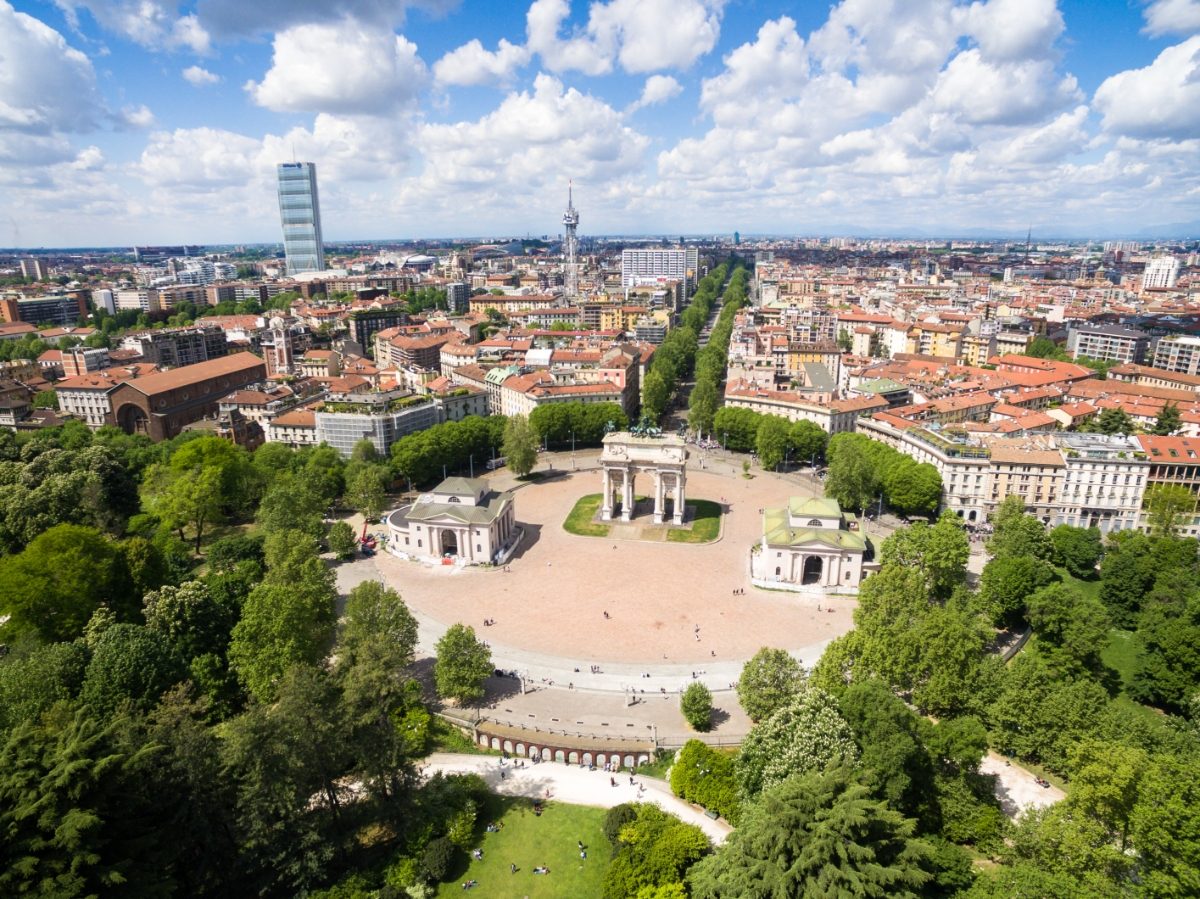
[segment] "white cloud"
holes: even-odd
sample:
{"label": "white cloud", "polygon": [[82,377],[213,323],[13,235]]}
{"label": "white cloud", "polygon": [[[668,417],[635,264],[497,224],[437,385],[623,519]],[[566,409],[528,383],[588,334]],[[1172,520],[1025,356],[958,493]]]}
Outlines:
{"label": "white cloud", "polygon": [[705,2],[701,0],[614,0],[606,4],[592,4],[588,30],[599,37],[601,42],[618,48],[617,58],[622,68],[629,73],[645,73],[668,68],[685,69],[715,46],[720,33],[721,2]]}
{"label": "white cloud", "polygon": [[144,104],[135,107],[131,106],[123,108],[119,120],[119,124],[125,127],[140,129],[145,129],[151,127],[155,121],[154,113]]}
{"label": "white cloud", "polygon": [[1187,35],[1200,31],[1200,0],[1153,0],[1147,6],[1144,12],[1146,23],[1144,31],[1153,36],[1161,36],[1169,34]]}
{"label": "white cloud", "polygon": [[570,8],[568,0],[534,0],[527,13],[527,47],[539,55],[548,69],[555,72],[577,70],[589,75],[600,75],[611,71],[613,46],[590,35],[576,31],[566,40],[560,39],[559,32],[565,19],[569,16]]}
{"label": "white cloud", "polygon": [[416,45],[389,30],[371,29],[350,19],[333,25],[308,25],[298,26],[275,36],[272,67],[260,82],[248,81],[244,88],[259,105],[278,111],[305,111],[358,114],[386,114],[411,102],[425,81],[426,68],[418,56]]}
{"label": "white cloud", "polygon": [[38,134],[92,130],[104,114],[104,105],[97,89],[94,69],[90,61],[84,54],[68,45],[62,35],[30,16],[16,11],[6,0],[0,0],[0,130],[13,129]]}
{"label": "white cloud", "polygon": [[1074,76],[1056,77],[1052,63],[1035,59],[996,63],[987,61],[979,49],[973,48],[956,55],[942,73],[932,93],[933,108],[951,113],[960,121],[973,124],[1015,124],[1036,121],[1081,98]]}
{"label": "white cloud", "polygon": [[1103,114],[1103,126],[1107,131],[1142,138],[1168,138],[1178,140],[1200,137],[1200,36],[1195,36],[1177,45],[1164,49],[1149,66],[1121,72],[1106,79],[1097,90],[1092,103]]}
{"label": "white cloud", "polygon": [[683,89],[678,80],[671,76],[659,75],[651,75],[646,81],[639,99],[627,108],[627,113],[646,107],[662,104],[679,95]]}
{"label": "white cloud", "polygon": [[1065,27],[1063,18],[1057,7],[1057,0],[987,0],[987,2],[976,2],[962,12],[962,22],[966,33],[976,40],[986,59],[993,60],[1015,60],[1044,55],[1049,51]]}
{"label": "white cloud", "polygon": [[527,13],[527,47],[541,57],[546,67],[555,72],[575,70],[594,76],[611,72],[615,60],[628,73],[642,73],[671,68],[686,69],[699,58],[712,50],[719,36],[721,12],[724,0],[613,0],[607,3],[595,2],[590,5],[586,29],[574,28],[565,39],[559,34],[570,13],[569,0],[534,0]]}
{"label": "white cloud", "polygon": [[119,34],[148,49],[181,48],[202,54],[209,51],[211,42],[209,34],[195,14],[179,15],[178,3],[165,0],[53,0],[74,27],[78,30],[78,11],[84,9],[105,29]]}
{"label": "white cloud", "polygon": [[438,83],[463,86],[483,85],[504,86],[508,84],[517,70],[527,63],[531,55],[528,49],[501,39],[496,51],[487,51],[478,39],[474,39],[448,53],[436,62],[433,67],[434,76]]}
{"label": "white cloud", "polygon": [[201,87],[218,83],[222,79],[218,75],[198,65],[192,65],[182,70],[181,74],[184,79],[194,86]]}
{"label": "white cloud", "polygon": [[553,76],[538,74],[532,92],[510,93],[497,109],[477,121],[452,124],[429,124],[419,129],[415,142],[425,155],[425,169],[420,188],[438,193],[445,188],[475,189],[508,205],[514,189],[526,196],[544,186],[566,182],[567,178],[594,185],[630,174],[639,168],[648,139],[624,124],[619,113],[599,99],[565,86]]}
{"label": "white cloud", "polygon": [[444,14],[459,5],[460,0],[334,0],[252,0],[200,0],[196,5],[198,17],[207,30],[221,38],[236,38],[281,32],[298,25],[323,24],[342,19],[352,19],[381,28],[393,28],[403,23],[408,9],[418,8],[432,16]]}

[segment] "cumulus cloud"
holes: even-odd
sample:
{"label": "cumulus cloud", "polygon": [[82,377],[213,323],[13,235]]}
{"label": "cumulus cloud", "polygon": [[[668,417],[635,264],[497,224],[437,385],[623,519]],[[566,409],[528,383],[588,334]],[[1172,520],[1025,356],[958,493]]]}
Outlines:
{"label": "cumulus cloud", "polygon": [[1057,6],[1057,0],[988,0],[988,2],[975,2],[962,13],[962,24],[965,32],[977,42],[985,57],[990,60],[1019,60],[1034,55],[1044,55],[1053,45],[1064,29],[1064,20]]}
{"label": "cumulus cloud", "polygon": [[505,86],[510,82],[516,71],[527,63],[531,55],[528,49],[501,38],[496,51],[487,51],[478,39],[474,39],[448,53],[436,62],[433,67],[434,78],[441,84],[464,86],[483,85]]}
{"label": "cumulus cloud", "polygon": [[557,78],[539,73],[532,91],[510,93],[495,110],[475,122],[428,124],[419,129],[416,142],[425,152],[425,173],[422,180],[427,186],[477,188],[507,199],[515,188],[527,196],[539,186],[574,178],[579,182],[598,184],[604,180],[621,177],[639,168],[648,139],[623,123],[620,113],[599,99],[563,85]]}
{"label": "cumulus cloud", "polygon": [[1161,36],[1171,34],[1187,35],[1200,31],[1200,0],[1151,0],[1144,11],[1146,23],[1144,31],[1153,36]]}
{"label": "cumulus cloud", "polygon": [[272,67],[260,82],[249,81],[244,87],[257,104],[278,111],[308,111],[334,113],[386,114],[413,101],[426,79],[426,68],[417,54],[417,46],[405,38],[388,31],[369,28],[351,19],[336,24],[299,26],[275,35]]}
{"label": "cumulus cloud", "polygon": [[643,73],[670,68],[685,69],[715,46],[719,35],[722,0],[615,0],[591,3],[586,27],[573,29],[565,38],[559,35],[570,14],[569,0],[534,0],[527,13],[527,47],[541,57],[546,67],[555,72],[577,70],[589,75],[600,75],[611,71],[615,60],[628,73]]}
{"label": "cumulus cloud", "polygon": [[646,81],[639,99],[628,107],[627,112],[631,112],[644,107],[662,104],[679,95],[682,91],[682,86],[674,77],[662,75],[652,75]]}
{"label": "cumulus cloud", "polygon": [[208,53],[211,43],[210,36],[195,14],[180,15],[177,3],[164,0],[54,0],[74,28],[78,29],[78,12],[84,9],[104,28],[150,49],[181,48],[197,53]]}
{"label": "cumulus cloud", "polygon": [[154,114],[145,104],[137,106],[129,106],[122,109],[119,119],[119,124],[127,128],[142,129],[148,128],[154,124],[155,120]]}
{"label": "cumulus cloud", "polygon": [[198,65],[192,65],[182,70],[181,74],[184,79],[194,86],[198,87],[202,87],[218,83],[222,79],[218,75]]}
{"label": "cumulus cloud", "polygon": [[1074,76],[1057,77],[1052,64],[1044,60],[1034,59],[997,63],[987,61],[980,50],[972,48],[954,57],[939,78],[932,94],[933,108],[951,113],[961,121],[974,124],[1019,124],[1038,120],[1081,98]]}
{"label": "cumulus cloud", "polygon": [[404,22],[407,10],[418,8],[434,16],[444,14],[459,5],[459,0],[332,0],[258,0],[248,3],[243,0],[198,0],[197,14],[204,27],[221,38],[235,38],[274,33],[299,25],[326,23],[344,18],[352,19],[379,27],[393,28]]}
{"label": "cumulus cloud", "polygon": [[31,16],[18,12],[4,0],[0,0],[0,130],[11,129],[32,133],[45,134],[57,131],[85,131],[97,127],[105,106],[97,90],[95,73],[90,60],[80,51],[69,46],[63,36]]}
{"label": "cumulus cloud", "polygon": [[1200,137],[1200,36],[1195,36],[1177,45],[1164,49],[1149,66],[1121,72],[1106,79],[1096,91],[1093,103],[1103,116],[1102,125],[1108,131],[1140,138],[1167,138],[1177,140]]}

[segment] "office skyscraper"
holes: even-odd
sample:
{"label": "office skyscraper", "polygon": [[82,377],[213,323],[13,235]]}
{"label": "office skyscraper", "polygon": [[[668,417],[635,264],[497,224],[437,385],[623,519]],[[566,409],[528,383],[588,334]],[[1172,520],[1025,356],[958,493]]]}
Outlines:
{"label": "office skyscraper", "polygon": [[315,164],[294,162],[278,164],[278,193],[286,259],[286,270],[288,275],[321,270],[325,268]]}

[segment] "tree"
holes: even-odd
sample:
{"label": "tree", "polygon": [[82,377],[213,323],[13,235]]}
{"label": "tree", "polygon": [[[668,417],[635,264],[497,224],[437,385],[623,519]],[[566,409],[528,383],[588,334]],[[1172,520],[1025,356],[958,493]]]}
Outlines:
{"label": "tree", "polygon": [[364,581],[351,590],[347,600],[339,638],[339,654],[345,657],[340,661],[351,661],[372,646],[385,655],[391,669],[400,669],[412,664],[417,644],[418,628],[416,620],[397,592],[374,581]]}
{"label": "tree", "polygon": [[450,627],[436,645],[436,661],[434,671],[437,690],[440,696],[465,704],[476,703],[483,698],[485,682],[493,670],[490,651],[478,637],[470,626],[455,624]]}
{"label": "tree", "polygon": [[97,640],[81,691],[81,699],[103,717],[108,717],[125,702],[130,702],[144,711],[155,705],[166,690],[187,676],[178,656],[164,636],[143,626],[117,623],[105,631]]}
{"label": "tree", "polygon": [[1144,875],[1144,894],[1151,897],[1180,897],[1195,894],[1200,883],[1200,766],[1194,754],[1182,756],[1163,754],[1152,760],[1139,782],[1138,800],[1130,817],[1130,831],[1133,844],[1138,850]]}
{"label": "tree", "polygon": [[646,374],[642,387],[642,402],[643,412],[656,422],[663,414],[669,401],[673,383],[668,382],[657,367]]}
{"label": "tree", "polygon": [[1197,497],[1186,487],[1178,485],[1158,484],[1146,488],[1144,499],[1144,507],[1147,511],[1152,534],[1160,536],[1173,536],[1184,521],[1186,516],[1194,515],[1197,508]]}
{"label": "tree", "polygon": [[1107,645],[1111,621],[1103,605],[1099,600],[1063,584],[1055,584],[1039,590],[1028,599],[1028,618],[1040,640],[1062,650],[1070,660],[1087,668],[1098,668],[1100,651]]}
{"label": "tree", "polygon": [[504,430],[502,453],[510,470],[518,477],[525,477],[531,472],[536,461],[537,449],[536,439],[525,416],[512,416],[507,420]]}
{"label": "tree", "polygon": [[766,415],[762,419],[757,431],[756,440],[756,449],[760,463],[765,470],[775,470],[784,459],[788,446],[788,424],[785,419],[774,415]]}
{"label": "tree", "polygon": [[710,379],[705,379],[696,383],[689,396],[689,411],[688,424],[690,429],[697,433],[712,433],[714,418],[720,403],[716,385]]}
{"label": "tree", "polygon": [[176,469],[164,464],[150,468],[144,481],[144,502],[147,511],[162,521],[165,526],[178,531],[181,540],[185,539],[184,527],[191,527],[195,534],[195,552],[199,553],[206,526],[223,520],[224,497],[222,472],[218,468],[211,466],[200,467],[194,470]]}
{"label": "tree", "polygon": [[805,677],[803,666],[784,650],[763,647],[744,665],[736,687],[739,701],[749,717],[755,722],[764,721],[780,708],[790,703],[804,687]]}
{"label": "tree", "polygon": [[203,581],[189,581],[177,587],[167,586],[147,594],[143,601],[146,626],[167,638],[184,662],[189,662],[198,656],[210,653],[224,655],[228,645],[231,631],[238,617],[237,610],[218,602]]}
{"label": "tree", "polygon": [[711,850],[711,843],[699,828],[683,822],[651,804],[637,804],[632,807],[636,818],[620,827],[614,857],[604,879],[602,899],[627,899],[640,896],[643,890],[655,891],[681,884],[689,868]]}
{"label": "tree", "polygon": [[1107,435],[1126,434],[1131,434],[1136,431],[1136,427],[1131,417],[1122,408],[1104,408],[1098,416],[1088,420],[1082,429]]}
{"label": "tree", "polygon": [[1124,530],[1109,535],[1101,570],[1100,598],[1108,610],[1116,627],[1128,628],[1134,625],[1143,598],[1154,583],[1155,571],[1146,563],[1151,555],[1151,540],[1143,532]]}
{"label": "tree", "polygon": [[885,685],[874,678],[855,682],[845,689],[839,700],[840,710],[853,731],[860,754],[859,771],[872,794],[907,816],[930,819],[936,810],[929,808],[934,791],[934,764],[923,743],[927,726]]}
{"label": "tree", "polygon": [[1069,354],[1059,346],[1046,337],[1038,336],[1032,341],[1025,351],[1025,355],[1038,358],[1066,361],[1070,359]]}
{"label": "tree", "polygon": [[353,558],[358,546],[358,540],[354,529],[347,521],[337,521],[330,527],[328,539],[330,550],[340,559],[346,559]]}
{"label": "tree", "polygon": [[1153,435],[1166,436],[1171,435],[1181,428],[1182,422],[1179,410],[1175,403],[1166,403],[1156,419],[1151,431]]}
{"label": "tree", "polygon": [[885,564],[892,563],[917,569],[925,575],[931,595],[943,599],[948,598],[955,587],[964,582],[970,551],[969,542],[960,519],[948,509],[932,526],[921,522],[895,532],[885,540],[881,548],[881,561]]}
{"label": "tree", "polygon": [[862,510],[878,495],[880,487],[872,461],[857,444],[846,444],[831,457],[824,488],[824,494],[837,500],[843,508]]}
{"label": "tree", "polygon": [[823,690],[810,685],[791,703],[781,708],[765,721],[754,726],[743,743],[736,764],[740,789],[744,798],[752,798],[771,786],[797,774],[822,768],[843,759],[852,764],[857,760],[857,749],[849,726],[839,712],[836,700]]}
{"label": "tree", "polygon": [[828,442],[828,434],[815,423],[805,420],[794,422],[789,428],[788,441],[794,456],[798,460],[808,460],[812,462],[819,458],[824,456]]}
{"label": "tree", "polygon": [[680,707],[684,718],[693,729],[704,732],[710,730],[712,726],[711,718],[712,712],[712,695],[708,688],[698,681],[690,684],[681,694]]}
{"label": "tree", "polygon": [[298,664],[318,665],[324,657],[332,641],[335,620],[334,609],[335,594],[327,583],[314,583],[310,580],[288,584],[265,581],[253,590],[246,599],[240,620],[234,628],[228,654],[231,665],[249,692],[262,702],[271,701],[279,682],[289,668]]}
{"label": "tree", "polygon": [[688,876],[695,899],[767,899],[786,896],[917,897],[930,876],[923,868],[931,853],[926,843],[913,837],[914,824],[880,800],[870,798],[869,787],[855,780],[850,767],[839,765],[824,771],[809,771],[769,789],[758,802],[744,813],[742,822],[719,852],[698,864]]}
{"label": "tree", "polygon": [[1052,546],[1043,524],[1035,518],[1024,513],[1024,503],[1018,495],[1010,495],[1003,500],[993,515],[993,533],[987,544],[988,552],[994,557],[1019,556],[1047,559],[1052,555]]}
{"label": "tree", "polygon": [[1103,554],[1102,536],[1098,529],[1077,527],[1063,524],[1052,529],[1049,535],[1053,551],[1054,563],[1061,565],[1074,577],[1085,580],[1094,578],[1096,574],[1096,566]]}
{"label": "tree", "polygon": [[323,497],[313,489],[307,477],[284,471],[276,475],[260,502],[256,516],[256,521],[262,534],[267,534],[283,530],[300,530],[319,540],[324,534],[324,515],[327,505]]}
{"label": "tree", "polygon": [[942,495],[942,479],[935,466],[927,463],[917,463],[905,456],[902,462],[898,462],[889,468],[882,484],[888,505],[902,514],[932,516],[936,514]]}
{"label": "tree", "polygon": [[20,655],[13,653],[0,661],[0,746],[6,733],[23,722],[33,721],[55,703],[75,696],[82,685],[88,661],[88,653],[83,644],[76,641],[69,643],[53,643],[35,648],[27,654]]}
{"label": "tree", "polygon": [[980,604],[994,624],[1016,625],[1023,617],[1026,600],[1036,591],[1055,582],[1057,576],[1049,564],[1039,559],[1026,556],[1003,556],[991,559],[984,567],[980,579],[979,596]]}
{"label": "tree", "polygon": [[387,487],[390,480],[390,475],[387,466],[367,463],[362,465],[354,472],[347,471],[345,501],[368,520],[377,519],[387,503]]}
{"label": "tree", "polygon": [[0,611],[12,617],[2,630],[9,633],[28,633],[47,641],[71,640],[78,637],[97,607],[106,602],[120,620],[128,621],[137,619],[139,610],[124,556],[117,545],[92,528],[65,524],[50,528],[35,539],[19,554],[0,560]]}

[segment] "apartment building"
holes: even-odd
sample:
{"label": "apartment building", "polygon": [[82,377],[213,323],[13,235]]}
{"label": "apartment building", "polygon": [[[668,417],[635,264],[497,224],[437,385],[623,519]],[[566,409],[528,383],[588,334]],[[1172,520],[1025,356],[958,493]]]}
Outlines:
{"label": "apartment building", "polygon": [[[1200,537],[1200,439],[1189,437],[1141,435],[1136,438],[1149,462],[1147,481],[1148,486],[1162,485],[1184,487],[1193,493],[1197,501],[1185,516],[1179,531],[1185,536]],[[1149,523],[1143,514],[1142,527],[1148,527]]]}
{"label": "apartment building", "polygon": [[1200,337],[1180,335],[1173,335],[1160,339],[1156,344],[1151,365],[1155,369],[1195,376],[1200,374]]}
{"label": "apartment building", "polygon": [[1066,348],[1075,360],[1082,357],[1117,361],[1123,363],[1143,363],[1150,346],[1150,337],[1143,331],[1118,325],[1080,323],[1069,327]]}
{"label": "apartment building", "polygon": [[6,297],[0,300],[0,320],[8,323],[25,322],[32,324],[74,325],[80,318],[85,318],[88,314],[88,305],[83,293],[73,295],[59,295],[28,298]]}
{"label": "apartment building", "polygon": [[1067,433],[1054,437],[1066,463],[1059,511],[1052,520],[1051,525],[1064,524],[1081,527],[1098,527],[1103,533],[1137,527],[1150,466],[1147,458],[1136,438],[1093,434]]}
{"label": "apartment building", "polygon": [[651,283],[671,281],[686,281],[689,296],[698,282],[698,250],[694,247],[671,247],[667,248],[643,248],[623,250],[621,260],[621,285],[626,288]]}

